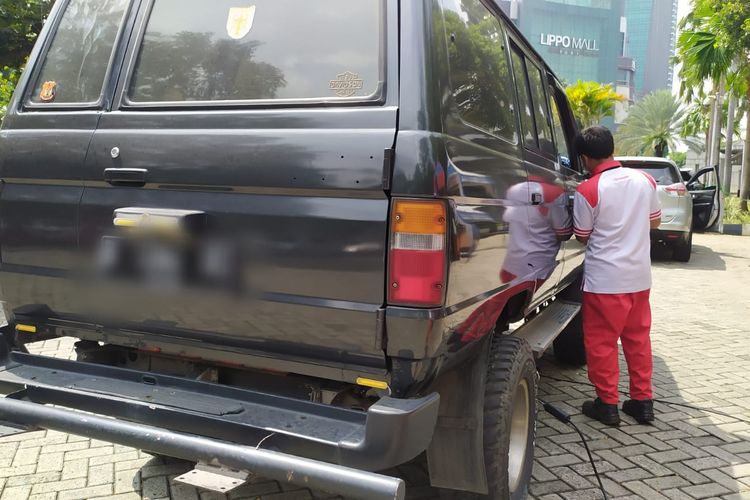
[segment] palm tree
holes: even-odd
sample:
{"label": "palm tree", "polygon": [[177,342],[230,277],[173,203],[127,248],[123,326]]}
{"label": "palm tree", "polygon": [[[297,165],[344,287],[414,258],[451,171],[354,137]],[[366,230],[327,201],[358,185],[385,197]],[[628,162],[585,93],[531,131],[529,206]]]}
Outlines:
{"label": "palm tree", "polygon": [[666,157],[670,151],[675,151],[680,140],[683,123],[686,117],[686,111],[669,90],[661,90],[653,93],[644,98],[631,108],[628,116],[619,128],[616,135],[617,150],[619,155],[641,155]]}
{"label": "palm tree", "polygon": [[[676,61],[683,65],[679,75],[683,79],[682,94],[689,104],[695,90],[700,94],[707,79],[713,82],[715,91],[724,90],[717,85],[725,78],[731,92],[737,97],[744,95],[750,100],[750,31],[747,23],[750,18],[750,3],[746,0],[693,0],[691,13],[679,24],[683,32],[678,40]],[[747,155],[743,167],[743,186],[741,187],[742,209],[747,211],[750,194],[750,155]],[[748,128],[750,129],[750,111],[745,113]],[[745,146],[750,149],[750,133]],[[727,132],[731,134],[732,128],[731,123]]]}
{"label": "palm tree", "polygon": [[625,97],[615,91],[611,85],[606,85],[591,81],[579,81],[574,84],[570,85],[566,88],[566,93],[572,107],[573,113],[580,122],[583,127],[586,127],[597,124],[604,118],[610,116],[614,116],[615,106],[616,103],[625,100]]}

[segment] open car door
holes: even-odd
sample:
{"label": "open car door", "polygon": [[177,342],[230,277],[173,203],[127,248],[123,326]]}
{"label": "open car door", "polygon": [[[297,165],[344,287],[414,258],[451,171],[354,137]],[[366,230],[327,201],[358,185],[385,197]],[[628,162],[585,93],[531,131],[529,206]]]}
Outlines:
{"label": "open car door", "polygon": [[693,203],[693,229],[697,231],[703,231],[709,229],[717,223],[720,215],[721,201],[720,192],[718,186],[718,169],[714,167],[707,167],[694,174],[687,183],[687,188],[691,195]]}

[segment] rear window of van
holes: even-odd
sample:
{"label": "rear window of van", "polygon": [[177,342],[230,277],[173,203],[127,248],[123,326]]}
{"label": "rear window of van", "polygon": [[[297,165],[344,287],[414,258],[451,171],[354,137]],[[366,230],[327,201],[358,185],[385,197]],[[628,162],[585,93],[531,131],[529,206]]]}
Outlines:
{"label": "rear window of van", "polygon": [[625,166],[637,169],[650,174],[659,185],[670,185],[675,183],[682,182],[681,177],[676,169],[669,164],[647,163],[639,163],[633,164],[625,163]]}
{"label": "rear window of van", "polygon": [[136,103],[193,102],[279,100],[316,100],[372,98],[380,93],[382,86],[381,62],[383,41],[384,11],[383,0],[239,0],[154,0],[128,90],[129,101]]}

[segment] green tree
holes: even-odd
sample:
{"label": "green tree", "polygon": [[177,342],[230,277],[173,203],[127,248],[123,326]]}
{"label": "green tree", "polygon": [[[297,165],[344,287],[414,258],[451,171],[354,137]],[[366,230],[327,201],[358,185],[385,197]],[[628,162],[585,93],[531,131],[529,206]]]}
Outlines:
{"label": "green tree", "polygon": [[573,112],[583,127],[586,127],[597,124],[604,118],[614,116],[615,108],[616,103],[625,100],[625,97],[615,92],[611,85],[590,81],[579,81],[566,87],[566,93],[571,104]]}
{"label": "green tree", "polygon": [[19,75],[18,71],[7,67],[5,67],[0,73],[0,120],[1,122],[6,113],[9,102],[13,94]]}
{"label": "green tree", "polygon": [[619,154],[626,155],[654,155],[665,158],[669,152],[675,150],[681,136],[681,130],[687,113],[670,91],[663,90],[652,93],[640,101],[630,109],[628,116],[618,129],[616,136],[616,142]]}
{"label": "green tree", "polygon": [[677,166],[681,168],[685,166],[687,161],[687,153],[683,152],[669,152],[669,158],[674,161]]}
{"label": "green tree", "polygon": [[[683,32],[678,41],[676,60],[682,64],[680,75],[683,81],[682,94],[686,99],[691,100],[694,94],[701,94],[706,80],[712,81],[716,90],[722,90],[716,84],[725,78],[730,91],[737,95],[746,95],[750,101],[750,3],[746,0],[693,0],[691,13],[680,23]],[[750,156],[746,155],[746,159],[743,168],[743,185],[741,189],[741,208],[746,211],[750,194]],[[750,128],[750,112],[745,112],[745,118]],[[750,136],[746,142],[746,148],[750,148]]]}
{"label": "green tree", "polygon": [[0,0],[0,48],[0,67],[19,68],[23,66],[34,44],[52,5],[52,0]]}

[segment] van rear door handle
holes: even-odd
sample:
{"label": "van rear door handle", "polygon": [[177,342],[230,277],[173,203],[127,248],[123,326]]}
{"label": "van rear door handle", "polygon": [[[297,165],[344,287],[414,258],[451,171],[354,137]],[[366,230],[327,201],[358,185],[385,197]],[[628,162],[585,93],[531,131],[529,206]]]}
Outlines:
{"label": "van rear door handle", "polygon": [[104,170],[104,180],[108,183],[114,186],[130,186],[135,187],[144,186],[146,183],[147,169],[133,168],[108,168]]}

